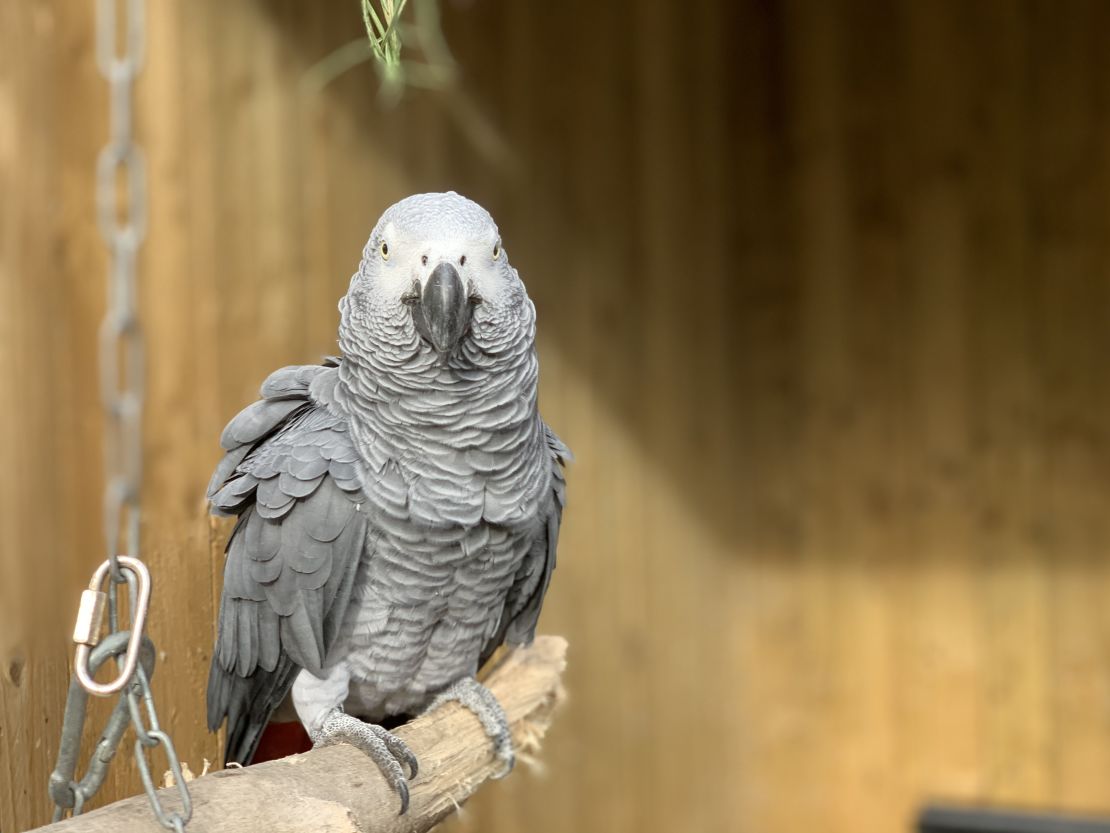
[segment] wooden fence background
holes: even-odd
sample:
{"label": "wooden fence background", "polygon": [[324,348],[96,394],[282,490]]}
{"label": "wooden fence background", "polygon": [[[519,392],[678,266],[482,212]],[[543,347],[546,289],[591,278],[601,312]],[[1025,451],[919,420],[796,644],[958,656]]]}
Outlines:
{"label": "wooden fence background", "polygon": [[[151,631],[162,655],[154,686],[164,721],[194,771],[219,748],[203,727],[203,695],[222,558],[201,500],[222,427],[271,369],[333,351],[337,307],[368,231],[385,205],[412,191],[455,188],[489,206],[540,310],[543,411],[577,453],[560,564],[541,628],[570,638],[569,706],[545,748],[543,776],[522,771],[483,792],[456,831],[903,831],[926,796],[1110,811],[1110,285],[1110,3],[991,0],[630,3],[445,2],[445,24],[470,102],[513,152],[511,162],[482,152],[457,97],[415,92],[392,110],[378,105],[374,72],[364,65],[317,94],[300,86],[308,67],[362,31],[356,2],[153,0],[136,116],[150,171],[150,232],[142,257],[142,310],[149,346],[144,553],[157,577]],[[93,161],[106,136],[106,87],[94,69],[92,3],[27,0],[0,4],[0,612],[0,830],[11,833],[48,818],[44,787],[57,743],[76,594],[101,555],[99,511],[101,460],[94,343],[103,306],[105,257],[93,220]],[[122,754],[103,798],[137,792],[135,769]]]}

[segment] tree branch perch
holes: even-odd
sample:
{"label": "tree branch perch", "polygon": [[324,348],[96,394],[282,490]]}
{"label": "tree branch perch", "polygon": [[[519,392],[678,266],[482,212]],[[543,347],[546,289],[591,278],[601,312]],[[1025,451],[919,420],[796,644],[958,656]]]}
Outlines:
{"label": "tree branch perch", "polygon": [[[450,703],[395,730],[419,758],[420,773],[411,786],[411,806],[406,816],[398,816],[399,802],[371,760],[352,746],[341,744],[245,768],[218,771],[189,782],[195,810],[187,833],[249,833],[253,831],[296,833],[325,830],[340,833],[415,833],[428,830],[460,805],[500,769],[491,744],[476,717],[457,703]],[[566,641],[560,637],[541,636],[528,648],[511,651],[485,682],[501,703],[511,723],[516,750],[526,754],[537,749],[562,698],[561,676],[565,666]],[[162,829],[153,816],[145,795],[129,798],[73,819],[37,829],[36,833],[145,833]],[[176,806],[176,790],[165,790],[167,807]]]}

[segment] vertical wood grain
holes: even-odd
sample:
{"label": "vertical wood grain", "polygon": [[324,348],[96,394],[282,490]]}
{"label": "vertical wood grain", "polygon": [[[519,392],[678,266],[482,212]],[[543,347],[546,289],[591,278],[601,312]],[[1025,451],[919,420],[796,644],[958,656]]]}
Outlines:
{"label": "vertical wood grain", "polygon": [[982,114],[982,128],[969,165],[975,191],[969,196],[972,210],[971,265],[977,278],[969,284],[969,310],[979,325],[969,334],[971,383],[973,388],[972,428],[978,464],[975,469],[976,514],[973,544],[982,556],[981,597],[983,667],[981,671],[982,724],[977,733],[982,747],[981,791],[995,801],[1048,801],[1053,763],[1045,753],[1053,739],[1046,699],[1049,682],[1050,642],[1046,553],[1038,543],[1039,484],[1043,483],[1047,446],[1038,440],[1035,368],[1039,364],[1030,326],[1038,301],[1031,289],[1034,246],[1024,235],[1035,198],[1029,191],[1031,149],[1023,127],[1032,118],[1027,87],[1005,81],[1031,72],[1029,46],[1035,22],[1027,18],[999,20],[1001,5],[967,21],[982,47],[971,71],[982,73],[984,88],[974,91]]}
{"label": "vertical wood grain", "polygon": [[981,705],[978,670],[983,665],[977,549],[970,545],[971,521],[966,509],[972,497],[971,410],[967,340],[974,326],[968,311],[967,287],[974,282],[967,255],[967,131],[972,113],[962,81],[970,55],[961,4],[938,4],[932,9],[908,5],[904,25],[907,50],[906,102],[913,102],[903,113],[905,162],[902,178],[894,187],[905,190],[903,267],[907,275],[903,303],[911,336],[907,343],[908,409],[900,415],[905,453],[902,463],[900,503],[907,520],[900,549],[908,564],[897,569],[900,600],[910,614],[898,619],[896,644],[900,710],[899,752],[906,756],[906,787],[901,800],[929,791],[953,799],[974,797],[979,789]]}
{"label": "vertical wood grain", "polygon": [[[137,131],[149,159],[151,230],[142,255],[142,309],[149,355],[144,545],[156,582],[151,632],[161,651],[154,686],[163,719],[193,770],[219,754],[219,739],[204,730],[203,693],[221,577],[223,528],[208,524],[202,500],[220,429],[272,369],[334,351],[337,305],[379,211],[408,192],[454,188],[488,205],[539,310],[543,413],[576,452],[559,562],[542,627],[570,637],[569,706],[543,749],[544,773],[521,772],[483,791],[449,827],[467,830],[906,830],[920,801],[934,796],[1110,811],[1110,611],[1107,607],[1110,467],[1110,156],[1105,3],[906,2],[445,3],[445,24],[467,100],[514,152],[511,162],[493,162],[458,121],[459,100],[420,90],[390,108],[377,100],[374,69],[362,65],[319,92],[300,85],[307,67],[363,31],[355,8],[281,0],[148,4],[149,59],[137,90]],[[103,307],[104,252],[93,222],[92,164],[107,132],[105,88],[92,62],[92,4],[0,3],[0,347],[8,394],[0,419],[0,830],[42,823],[68,669],[67,633],[76,592],[100,557],[100,426],[94,338]],[[134,765],[121,753],[99,802],[138,791]]]}

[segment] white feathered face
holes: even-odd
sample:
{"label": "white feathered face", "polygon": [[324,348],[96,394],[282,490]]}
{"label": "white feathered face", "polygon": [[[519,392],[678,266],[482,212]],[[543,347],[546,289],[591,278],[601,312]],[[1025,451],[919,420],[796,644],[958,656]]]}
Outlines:
{"label": "white feathered face", "polygon": [[355,283],[379,313],[391,313],[405,307],[418,334],[440,354],[450,353],[466,335],[474,317],[504,312],[506,307],[518,302],[523,295],[519,279],[508,263],[495,222],[481,206],[453,192],[415,195],[400,201],[386,211],[370,236]]}

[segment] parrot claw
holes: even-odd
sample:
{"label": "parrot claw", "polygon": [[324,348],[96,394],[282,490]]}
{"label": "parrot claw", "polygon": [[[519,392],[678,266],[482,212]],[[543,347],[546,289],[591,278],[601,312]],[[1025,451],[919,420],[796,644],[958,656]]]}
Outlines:
{"label": "parrot claw", "polygon": [[418,770],[417,758],[403,741],[379,725],[367,723],[336,709],[332,712],[312,738],[315,747],[347,742],[357,747],[375,762],[393,790],[397,793],[401,804],[400,815],[404,815],[409,808],[410,794],[402,764],[409,769],[409,780],[416,777]]}
{"label": "parrot claw", "polygon": [[512,738],[508,720],[502,707],[492,692],[473,677],[466,677],[459,680],[438,694],[431,702],[425,711],[431,711],[450,701],[457,701],[476,715],[494,745],[496,756],[504,765],[504,769],[493,777],[497,779],[504,778],[512,771],[515,761]]}

